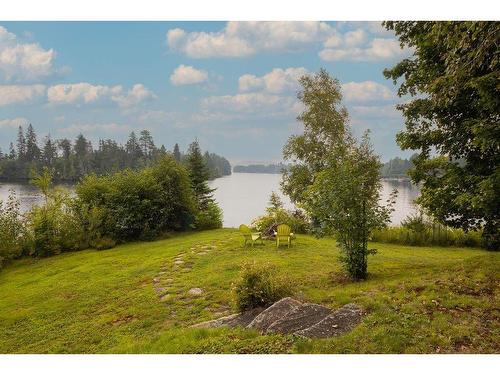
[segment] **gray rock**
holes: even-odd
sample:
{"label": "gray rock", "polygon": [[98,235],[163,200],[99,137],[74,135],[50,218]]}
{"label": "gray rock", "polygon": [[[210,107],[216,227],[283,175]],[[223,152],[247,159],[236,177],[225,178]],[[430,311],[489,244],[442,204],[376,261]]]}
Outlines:
{"label": "gray rock", "polygon": [[248,324],[248,328],[256,329],[262,331],[266,331],[269,326],[275,322],[283,318],[290,313],[302,305],[302,303],[289,297],[282,299],[266,309],[261,313],[252,321]]}
{"label": "gray rock", "polygon": [[267,328],[266,333],[275,333],[290,334],[295,332],[312,326],[319,322],[332,313],[330,309],[324,306],[316,304],[303,304],[292,311],[282,318],[273,323]]}
{"label": "gray rock", "polygon": [[332,313],[319,322],[307,328],[296,332],[297,335],[309,338],[324,338],[336,336],[347,333],[360,323],[362,318],[363,313],[361,308],[354,304],[347,304]]}
{"label": "gray rock", "polygon": [[188,293],[189,295],[196,296],[202,295],[204,293],[203,289],[199,288],[193,288],[188,291]]}
{"label": "gray rock", "polygon": [[259,314],[264,310],[261,308],[254,308],[256,309],[249,310],[242,313],[234,314],[213,320],[196,324],[191,327],[195,328],[206,328],[229,327],[245,327]]}

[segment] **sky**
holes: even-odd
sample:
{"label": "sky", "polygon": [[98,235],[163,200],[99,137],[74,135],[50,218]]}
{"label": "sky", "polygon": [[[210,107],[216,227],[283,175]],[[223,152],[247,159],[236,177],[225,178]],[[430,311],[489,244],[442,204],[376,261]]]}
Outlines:
{"label": "sky", "polygon": [[282,148],[289,136],[301,132],[301,124],[295,119],[303,108],[297,98],[298,78],[324,68],[341,83],[345,105],[349,111],[351,128],[358,136],[369,128],[375,150],[384,162],[396,156],[409,156],[412,152],[400,150],[395,141],[395,134],[403,129],[404,121],[394,106],[403,100],[396,95],[397,87],[383,77],[383,70],[411,55],[411,51],[401,49],[393,33],[386,30],[377,22],[61,22],[0,22],[0,149],[6,153],[10,141],[15,141],[18,126],[33,125],[40,139],[49,134],[53,138],[75,138],[80,132],[95,143],[98,139],[112,138],[123,144],[131,131],[150,130],[158,146],[162,144],[170,150],[177,142],[183,151],[196,138],[203,149],[223,155],[233,163],[272,162],[281,161]]}

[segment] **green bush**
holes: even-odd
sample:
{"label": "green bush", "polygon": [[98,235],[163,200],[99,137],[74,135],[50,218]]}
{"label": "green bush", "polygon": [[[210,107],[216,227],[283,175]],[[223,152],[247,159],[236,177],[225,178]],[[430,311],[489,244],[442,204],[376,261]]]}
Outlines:
{"label": "green bush", "polygon": [[45,257],[55,255],[67,251],[71,251],[83,249],[88,247],[85,232],[78,215],[75,211],[73,205],[73,200],[66,191],[59,189],[54,189],[48,193],[45,203],[39,206],[34,206],[28,214],[29,220],[29,227],[33,235],[33,247],[31,253],[36,256]]}
{"label": "green bush", "polygon": [[278,195],[274,192],[272,192],[270,197],[268,206],[266,209],[266,214],[258,217],[252,221],[252,225],[257,231],[261,232],[266,236],[271,236],[278,225],[283,224],[289,225],[293,233],[309,233],[311,229],[310,221],[302,210],[287,210],[283,208],[283,204]]}
{"label": "green bush", "polygon": [[112,248],[116,246],[116,241],[108,237],[101,237],[91,242],[90,245],[94,248],[98,250],[103,250]]}
{"label": "green bush", "polygon": [[186,170],[168,156],[161,159],[153,166],[139,171],[126,170],[107,176],[100,177],[93,175],[87,176],[76,188],[78,199],[78,204],[81,208],[83,220],[90,239],[95,240],[105,236],[120,241],[154,238],[167,231],[174,231],[185,230],[193,226],[196,212],[194,201],[194,197]]}
{"label": "green bush", "polygon": [[206,209],[198,211],[195,218],[195,228],[199,230],[210,229],[216,229],[222,227],[222,220],[223,216],[222,211],[219,207],[216,202],[209,202]]}
{"label": "green bush", "polygon": [[20,257],[23,253],[28,252],[31,245],[31,237],[29,232],[27,229],[27,222],[25,217],[20,212],[20,205],[14,191],[10,190],[8,200],[5,202],[0,201],[0,269],[2,264],[12,259]]}
{"label": "green bush", "polygon": [[292,295],[293,291],[290,283],[283,276],[278,274],[276,266],[269,264],[244,263],[239,278],[233,288],[237,308],[241,311],[257,307],[266,307],[283,298]]}

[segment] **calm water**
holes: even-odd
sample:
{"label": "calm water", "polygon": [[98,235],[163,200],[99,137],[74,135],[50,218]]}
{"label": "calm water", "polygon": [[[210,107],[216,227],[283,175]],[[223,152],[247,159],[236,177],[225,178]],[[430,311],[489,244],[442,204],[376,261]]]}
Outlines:
{"label": "calm water", "polygon": [[[282,198],[287,208],[294,208],[289,199],[280,193],[279,186],[281,175],[273,174],[236,173],[228,176],[209,182],[212,188],[216,188],[215,197],[224,211],[224,227],[237,227],[243,223],[250,224],[254,218],[264,213],[270,193],[275,190]],[[419,189],[407,181],[385,180],[383,184],[382,197],[384,201],[395,187],[399,192],[395,208],[392,217],[392,223],[397,224],[413,211],[412,202],[419,194]],[[0,200],[6,200],[10,189],[15,191],[21,203],[21,209],[26,212],[33,204],[41,202],[41,197],[33,186],[26,184],[0,183]]]}

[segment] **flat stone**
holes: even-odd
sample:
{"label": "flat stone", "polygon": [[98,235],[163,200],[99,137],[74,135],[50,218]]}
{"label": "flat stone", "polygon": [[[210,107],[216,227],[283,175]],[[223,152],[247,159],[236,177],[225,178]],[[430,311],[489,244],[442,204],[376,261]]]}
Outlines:
{"label": "flat stone", "polygon": [[171,294],[167,294],[163,295],[160,299],[160,301],[164,302],[170,299],[171,299]]}
{"label": "flat stone", "polygon": [[256,329],[262,331],[266,331],[269,326],[275,322],[281,319],[302,305],[302,303],[296,300],[289,297],[286,297],[275,303],[260,313],[254,320],[249,323],[248,328]]}
{"label": "flat stone", "polygon": [[188,291],[188,293],[189,295],[196,296],[202,295],[204,293],[203,289],[199,288],[193,288]]}
{"label": "flat stone", "polygon": [[153,283],[155,283],[155,284],[160,282],[160,278],[159,277],[155,277],[154,279],[153,277]]}
{"label": "flat stone", "polygon": [[204,251],[203,252],[199,252],[198,255],[203,255],[201,256],[206,255],[209,253]]}
{"label": "flat stone", "polygon": [[155,292],[158,294],[163,294],[166,290],[166,288],[155,288]]}
{"label": "flat stone", "polygon": [[316,304],[304,304],[298,307],[281,319],[276,321],[269,326],[266,331],[268,333],[276,333],[289,334],[308,328],[322,320],[332,313],[332,310],[324,306]]}
{"label": "flat stone", "polygon": [[162,271],[158,273],[158,275],[162,275],[167,273],[164,271]]}
{"label": "flat stone", "polygon": [[184,261],[182,260],[176,260],[175,259],[174,264],[179,265],[184,264]]}
{"label": "flat stone", "polygon": [[360,323],[362,318],[363,313],[361,308],[354,304],[347,304],[332,313],[319,322],[310,327],[296,332],[297,335],[309,338],[324,338],[336,336],[347,333]]}
{"label": "flat stone", "polygon": [[196,328],[215,328],[224,326],[229,327],[245,327],[259,314],[264,310],[261,308],[256,308],[240,313],[234,314],[213,320],[196,324],[191,327]]}

